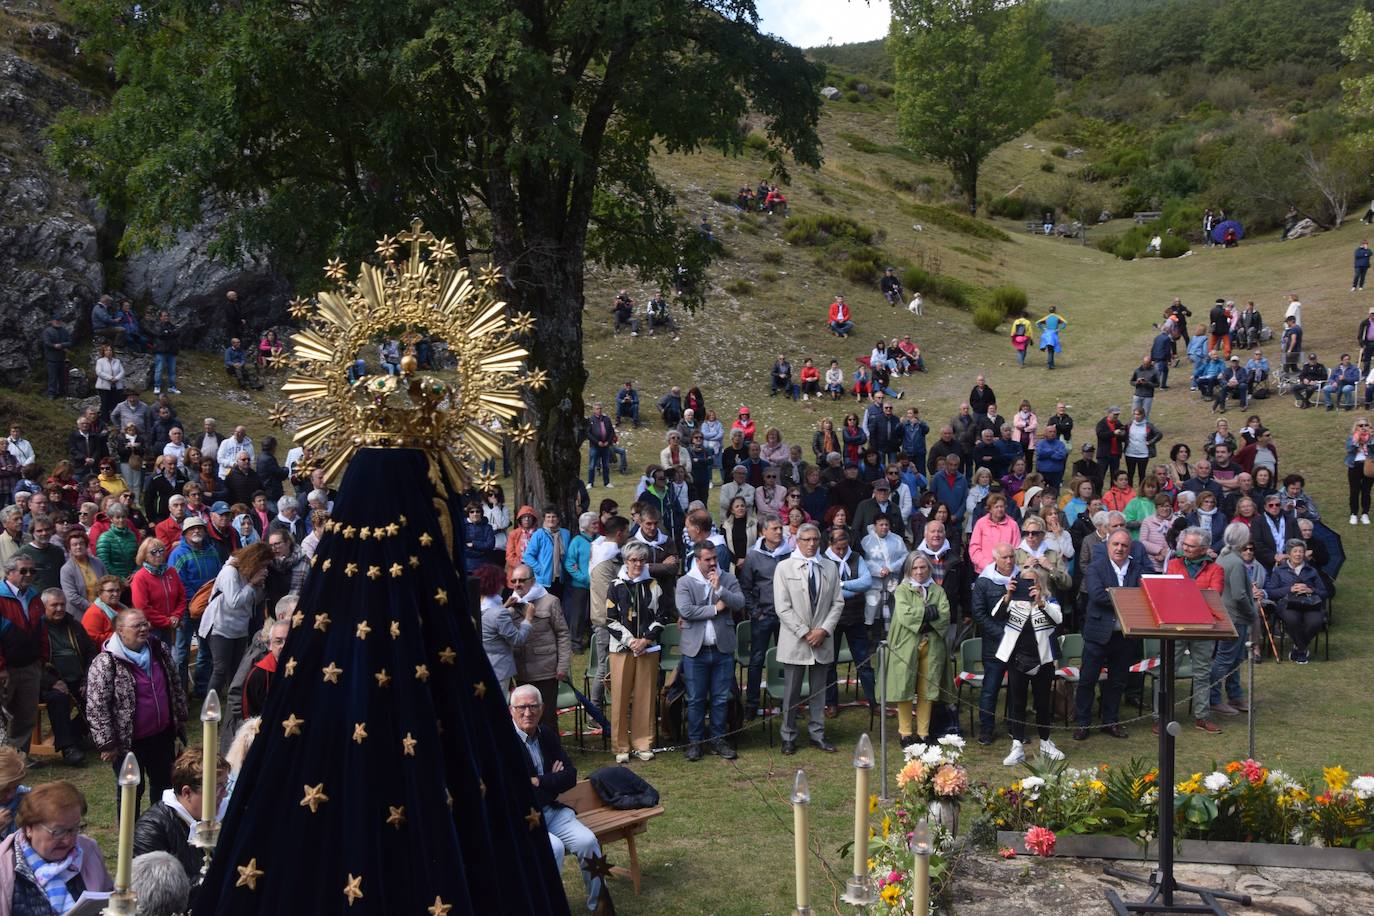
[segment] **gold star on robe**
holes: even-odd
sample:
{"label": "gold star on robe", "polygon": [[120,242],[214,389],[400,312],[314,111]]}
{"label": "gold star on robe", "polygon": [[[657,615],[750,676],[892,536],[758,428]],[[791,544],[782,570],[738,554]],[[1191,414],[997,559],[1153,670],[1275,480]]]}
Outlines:
{"label": "gold star on robe", "polygon": [[291,625],[293,629],[298,627],[304,621],[304,613],[298,610],[291,616]]}
{"label": "gold star on robe", "polygon": [[309,559],[309,564],[312,568],[316,565],[318,558],[316,555],[312,555]]}
{"label": "gold star on robe", "polygon": [[444,903],[440,896],[436,895],[434,904],[427,909],[429,916],[448,916],[452,908],[452,905]]}
{"label": "gold star on robe", "polygon": [[256,858],[254,857],[245,865],[237,866],[238,878],[235,883],[236,887],[246,886],[251,891],[255,891],[257,880],[264,875],[264,870],[257,868]]}
{"label": "gold star on robe", "polygon": [[296,658],[290,658],[286,664],[285,669],[285,677],[291,677],[294,673],[297,663]]}
{"label": "gold star on robe", "polygon": [[347,577],[352,577],[358,572],[358,564],[351,562],[345,565],[345,573]]}
{"label": "gold star on robe", "polygon": [[405,526],[407,523],[407,517],[403,514],[398,515],[398,519],[400,526]]}
{"label": "gold star on robe", "polygon": [[357,531],[357,529],[351,525],[343,529],[343,534],[345,539],[353,539]]}
{"label": "gold star on robe", "polygon": [[404,568],[398,563],[393,563],[389,568],[389,570],[391,577],[396,578],[401,576]]}
{"label": "gold star on robe", "polygon": [[412,568],[418,568],[420,564],[419,556],[411,555],[408,559],[408,565]]}
{"label": "gold star on robe", "polygon": [[284,730],[284,737],[290,737],[299,735],[301,731],[301,727],[306,720],[299,718],[292,712],[287,719],[283,720],[281,724]]}
{"label": "gold star on robe", "polygon": [[386,687],[390,682],[391,678],[384,667],[374,675],[379,687]]}
{"label": "gold star on robe", "polygon": [[400,527],[394,522],[387,525],[385,530],[388,536],[395,536],[399,533]]}
{"label": "gold star on robe", "polygon": [[329,615],[326,613],[318,613],[314,622],[314,628],[322,632],[326,632],[331,621]]}
{"label": "gold star on robe", "polygon": [[327,667],[322,669],[323,681],[326,683],[332,683],[337,684],[339,676],[344,669],[338,667],[331,661]]}
{"label": "gold star on robe", "polygon": [[415,748],[418,743],[417,739],[414,739],[411,733],[407,732],[406,736],[402,739],[403,749],[403,753],[408,756],[415,756]]}
{"label": "gold star on robe", "polygon": [[343,892],[348,899],[350,908],[356,900],[363,898],[364,895],[361,889],[362,876],[355,877],[349,872],[347,882]]}
{"label": "gold star on robe", "polygon": [[478,698],[484,698],[486,691],[486,683],[479,681],[474,684],[474,695]]}
{"label": "gold star on robe", "polygon": [[355,634],[356,638],[365,640],[370,633],[372,629],[365,620],[356,625]]}
{"label": "gold star on robe", "polygon": [[541,820],[540,812],[532,806],[525,818],[530,830],[535,830],[540,826]]}
{"label": "gold star on robe", "polygon": [[443,664],[451,665],[455,663],[456,653],[451,647],[445,647],[439,654],[439,658]]}
{"label": "gold star on robe", "polygon": [[415,677],[422,682],[427,682],[429,675],[429,671],[427,665],[422,664],[415,666]]}
{"label": "gold star on robe", "polygon": [[364,526],[359,531],[359,538],[362,540],[367,540],[371,535],[371,528]]}
{"label": "gold star on robe", "polygon": [[399,638],[400,632],[400,626],[399,621],[391,621],[389,628],[390,636],[393,638]]}
{"label": "gold star on robe", "polygon": [[448,601],[448,597],[446,591],[443,589],[439,589],[435,592],[434,601],[441,606],[446,605]]}
{"label": "gold star on robe", "polygon": [[422,547],[429,547],[433,542],[433,538],[430,534],[426,532],[419,537],[419,542]]}
{"label": "gold star on robe", "polygon": [[319,805],[329,801],[329,797],[324,793],[323,786],[323,782],[312,787],[308,785],[304,786],[304,796],[298,805],[305,807],[309,807],[312,814],[317,813]]}
{"label": "gold star on robe", "polygon": [[386,821],[387,824],[398,829],[406,823],[406,818],[404,806],[388,806],[389,811],[389,815]]}
{"label": "gold star on robe", "polygon": [[367,736],[366,727],[366,723],[361,722],[355,723],[352,738],[355,742],[360,744]]}
{"label": "gold star on robe", "polygon": [[[327,572],[332,566],[332,558],[330,559],[325,559],[322,565],[322,570]],[[316,558],[312,555],[312,561]]]}
{"label": "gold star on robe", "polygon": [[366,574],[371,579],[375,581],[381,577],[381,570],[379,566],[375,565],[370,565]]}

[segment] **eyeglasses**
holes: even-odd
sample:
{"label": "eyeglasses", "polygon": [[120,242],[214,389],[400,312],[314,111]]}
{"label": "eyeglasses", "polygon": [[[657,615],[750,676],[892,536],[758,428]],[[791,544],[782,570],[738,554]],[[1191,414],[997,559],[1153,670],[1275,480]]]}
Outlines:
{"label": "eyeglasses", "polygon": [[1252,552],[1256,549],[1253,544],[1245,544],[1241,549],[1242,552]]}
{"label": "eyeglasses", "polygon": [[532,581],[532,577],[524,577],[516,578],[512,577],[511,582],[514,584],[521,584],[526,583]]}
{"label": "eyeglasses", "polygon": [[83,832],[87,828],[88,824],[84,821],[73,828],[54,828],[46,824],[37,824],[55,840],[60,841],[70,837],[73,837]]}
{"label": "eyeglasses", "polygon": [[1022,529],[1022,534],[1028,537],[1038,535],[1042,536],[1046,533],[1044,531],[1036,529]]}
{"label": "eyeglasses", "polygon": [[14,569],[16,573],[22,576],[32,576],[35,572],[34,568],[30,567],[21,567]]}
{"label": "eyeglasses", "polygon": [[165,548],[151,548],[149,551],[150,555],[161,555],[166,553]]}
{"label": "eyeglasses", "polygon": [[520,704],[510,707],[518,712],[532,712],[537,711],[542,708],[542,704]]}

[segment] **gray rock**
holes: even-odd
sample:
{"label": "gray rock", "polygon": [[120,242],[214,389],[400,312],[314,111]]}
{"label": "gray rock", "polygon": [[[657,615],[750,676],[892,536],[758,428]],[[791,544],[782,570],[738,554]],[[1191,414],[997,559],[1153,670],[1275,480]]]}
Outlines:
{"label": "gray rock", "polygon": [[1310,219],[1302,219],[1288,232],[1287,239],[1303,238],[1312,236],[1323,230],[1312,220]]}
{"label": "gray rock", "polygon": [[1272,896],[1278,893],[1281,889],[1278,885],[1258,875],[1242,875],[1236,880],[1235,891],[1254,896]]}
{"label": "gray rock", "polygon": [[842,97],[841,90],[833,86],[828,86],[821,89],[822,96],[828,100],[834,101]]}
{"label": "gray rock", "polygon": [[1276,896],[1266,903],[1264,908],[1268,913],[1283,914],[1287,916],[1321,916],[1328,911],[1305,898],[1293,896]]}
{"label": "gray rock", "polygon": [[871,90],[868,84],[860,83],[856,85],[856,90],[860,95],[865,96],[869,94]]}

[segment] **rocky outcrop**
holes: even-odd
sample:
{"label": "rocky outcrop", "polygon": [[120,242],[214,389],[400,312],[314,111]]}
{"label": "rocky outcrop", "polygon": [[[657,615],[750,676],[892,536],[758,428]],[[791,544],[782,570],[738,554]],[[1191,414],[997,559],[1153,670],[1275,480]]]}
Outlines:
{"label": "rocky outcrop", "polygon": [[[28,60],[13,47],[0,46],[0,278],[0,381],[12,385],[27,374],[40,358],[37,340],[51,313],[59,312],[79,329],[89,321],[89,306],[99,294],[105,281],[98,241],[103,219],[95,205],[76,187],[54,171],[45,161],[42,131],[63,107],[86,104],[87,94],[78,84],[42,60]],[[44,39],[55,43],[59,40],[44,32]]]}

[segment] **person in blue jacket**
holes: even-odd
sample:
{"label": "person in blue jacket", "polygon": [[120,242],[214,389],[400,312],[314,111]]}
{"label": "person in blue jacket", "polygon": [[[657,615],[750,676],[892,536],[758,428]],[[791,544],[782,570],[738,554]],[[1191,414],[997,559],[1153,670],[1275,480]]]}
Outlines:
{"label": "person in blue jacket", "polygon": [[960,457],[958,453],[952,452],[945,456],[945,468],[937,472],[930,480],[931,492],[935,494],[937,500],[948,508],[953,526],[961,528],[966,506],[969,489],[968,479],[959,471]]}
{"label": "person in blue jacket", "polygon": [[463,559],[465,572],[471,576],[487,562],[488,553],[495,548],[495,531],[485,517],[482,506],[474,501],[466,504],[463,531],[464,553]]}
{"label": "person in blue jacket", "polygon": [[1353,259],[1354,267],[1354,274],[1352,282],[1351,292],[1363,289],[1367,272],[1369,268],[1371,259],[1371,249],[1368,241],[1364,239],[1355,250]]}
{"label": "person in blue jacket", "polygon": [[533,570],[536,582],[561,600],[565,586],[569,578],[563,564],[570,545],[570,532],[560,526],[560,514],[556,507],[545,507],[543,514],[543,525],[532,534],[523,554],[522,562]]}
{"label": "person in blue jacket", "polygon": [[1035,448],[1036,470],[1043,475],[1047,483],[1057,488],[1062,485],[1063,477],[1069,451],[1065,442],[1058,437],[1058,428],[1054,426],[1046,426],[1041,428],[1041,437],[1037,442]]}
{"label": "person in blue jacket", "polygon": [[912,407],[907,409],[900,426],[901,439],[900,448],[901,453],[910,457],[917,468],[925,467],[927,451],[926,438],[930,430],[929,424],[920,418],[918,408]]}
{"label": "person in blue jacket", "polygon": [[1154,367],[1159,380],[1159,388],[1165,391],[1168,387],[1167,382],[1169,370],[1176,354],[1176,337],[1177,331],[1172,329],[1163,331],[1153,339],[1150,355]]}
{"label": "person in blue jacket", "polygon": [[562,601],[562,606],[574,652],[585,651],[590,635],[590,596],[591,544],[599,534],[600,520],[597,512],[584,512],[578,518],[579,533],[572,537],[563,559],[563,569],[567,576],[567,583]]}

